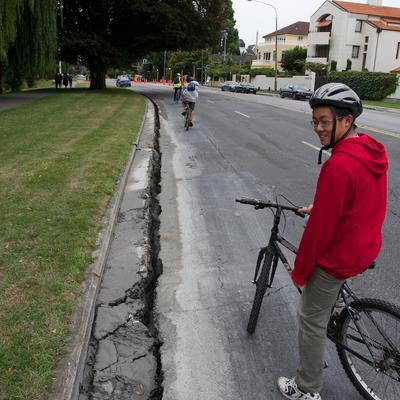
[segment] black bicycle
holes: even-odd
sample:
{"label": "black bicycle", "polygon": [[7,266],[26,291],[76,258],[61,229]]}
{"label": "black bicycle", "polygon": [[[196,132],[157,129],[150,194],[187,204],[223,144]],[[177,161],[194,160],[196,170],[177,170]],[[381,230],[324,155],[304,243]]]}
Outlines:
{"label": "black bicycle", "polygon": [[[339,358],[347,375],[360,394],[367,400],[400,400],[400,309],[397,305],[381,300],[369,298],[358,298],[346,282],[340,290],[338,301],[332,311],[326,336],[335,343]],[[256,210],[267,208],[272,210],[274,214],[274,220],[267,246],[262,248],[258,255],[253,282],[256,286],[256,291],[247,327],[247,331],[252,334],[255,330],[261,306],[265,293],[272,286],[278,263],[280,260],[289,274],[292,270],[279,245],[281,245],[293,253],[297,253],[297,248],[279,234],[279,226],[282,214],[287,210],[301,217],[305,217],[297,207],[247,198],[239,198],[237,202],[254,206]]]}
{"label": "black bicycle", "polygon": [[181,93],[182,89],[180,88],[176,89],[175,87],[174,90],[174,101],[176,105],[179,101],[181,97]]}

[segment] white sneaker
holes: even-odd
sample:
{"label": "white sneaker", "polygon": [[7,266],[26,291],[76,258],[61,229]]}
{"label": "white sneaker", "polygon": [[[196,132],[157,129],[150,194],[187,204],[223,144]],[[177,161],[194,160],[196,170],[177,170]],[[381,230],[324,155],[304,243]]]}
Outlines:
{"label": "white sneaker", "polygon": [[322,400],[319,393],[306,393],[302,391],[298,388],[294,378],[289,379],[281,376],[278,380],[278,387],[282,395],[288,399],[314,400]]}

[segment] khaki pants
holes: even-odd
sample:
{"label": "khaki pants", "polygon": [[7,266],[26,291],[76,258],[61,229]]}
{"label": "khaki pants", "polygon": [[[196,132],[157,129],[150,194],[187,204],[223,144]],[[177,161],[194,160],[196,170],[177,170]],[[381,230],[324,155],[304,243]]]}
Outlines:
{"label": "khaki pants", "polygon": [[299,328],[298,338],[299,352],[299,366],[297,372],[296,382],[300,389],[306,392],[314,393],[320,391],[322,386],[322,374],[324,366],[324,355],[327,327],[330,317],[332,308],[336,302],[339,291],[344,281],[335,278],[316,267],[313,275],[304,287],[302,293],[298,312]]}

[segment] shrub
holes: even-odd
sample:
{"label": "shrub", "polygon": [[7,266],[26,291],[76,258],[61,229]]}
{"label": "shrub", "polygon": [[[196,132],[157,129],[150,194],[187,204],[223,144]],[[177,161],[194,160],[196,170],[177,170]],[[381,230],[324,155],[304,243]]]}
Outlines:
{"label": "shrub", "polygon": [[396,74],[387,73],[369,72],[347,71],[342,72],[330,72],[328,79],[329,82],[341,82],[352,88],[359,95],[361,99],[368,100],[379,100],[383,99],[394,92],[396,90],[397,82],[397,78]]}
{"label": "shrub", "polygon": [[256,76],[257,75],[264,75],[270,77],[276,76],[275,75],[275,70],[272,68],[267,67],[263,68],[259,68],[251,69],[250,71],[250,75],[252,78]]}
{"label": "shrub", "polygon": [[336,71],[337,69],[337,61],[333,60],[331,61],[330,70],[332,71]]}
{"label": "shrub", "polygon": [[352,61],[349,59],[347,59],[346,67],[346,71],[350,71],[352,66]]}

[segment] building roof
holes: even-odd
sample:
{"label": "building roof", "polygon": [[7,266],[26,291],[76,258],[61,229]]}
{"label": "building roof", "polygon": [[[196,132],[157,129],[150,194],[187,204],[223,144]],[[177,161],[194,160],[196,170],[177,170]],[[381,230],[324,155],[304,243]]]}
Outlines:
{"label": "building roof", "polygon": [[274,37],[277,35],[286,35],[284,34],[293,35],[308,35],[309,29],[309,22],[298,21],[290,25],[280,29],[267,35],[263,36],[264,40],[270,37]]}
{"label": "building roof", "polygon": [[388,25],[380,21],[368,20],[366,22],[375,27],[383,30],[396,31],[400,31],[400,20],[398,25]]}
{"label": "building roof", "polygon": [[373,16],[385,17],[394,18],[400,18],[400,8],[383,6],[372,6],[367,4],[355,3],[351,2],[339,1],[334,0],[333,3],[348,12],[358,14],[363,14]]}
{"label": "building roof", "polygon": [[382,20],[388,23],[400,24],[400,19],[392,18],[382,18]]}

